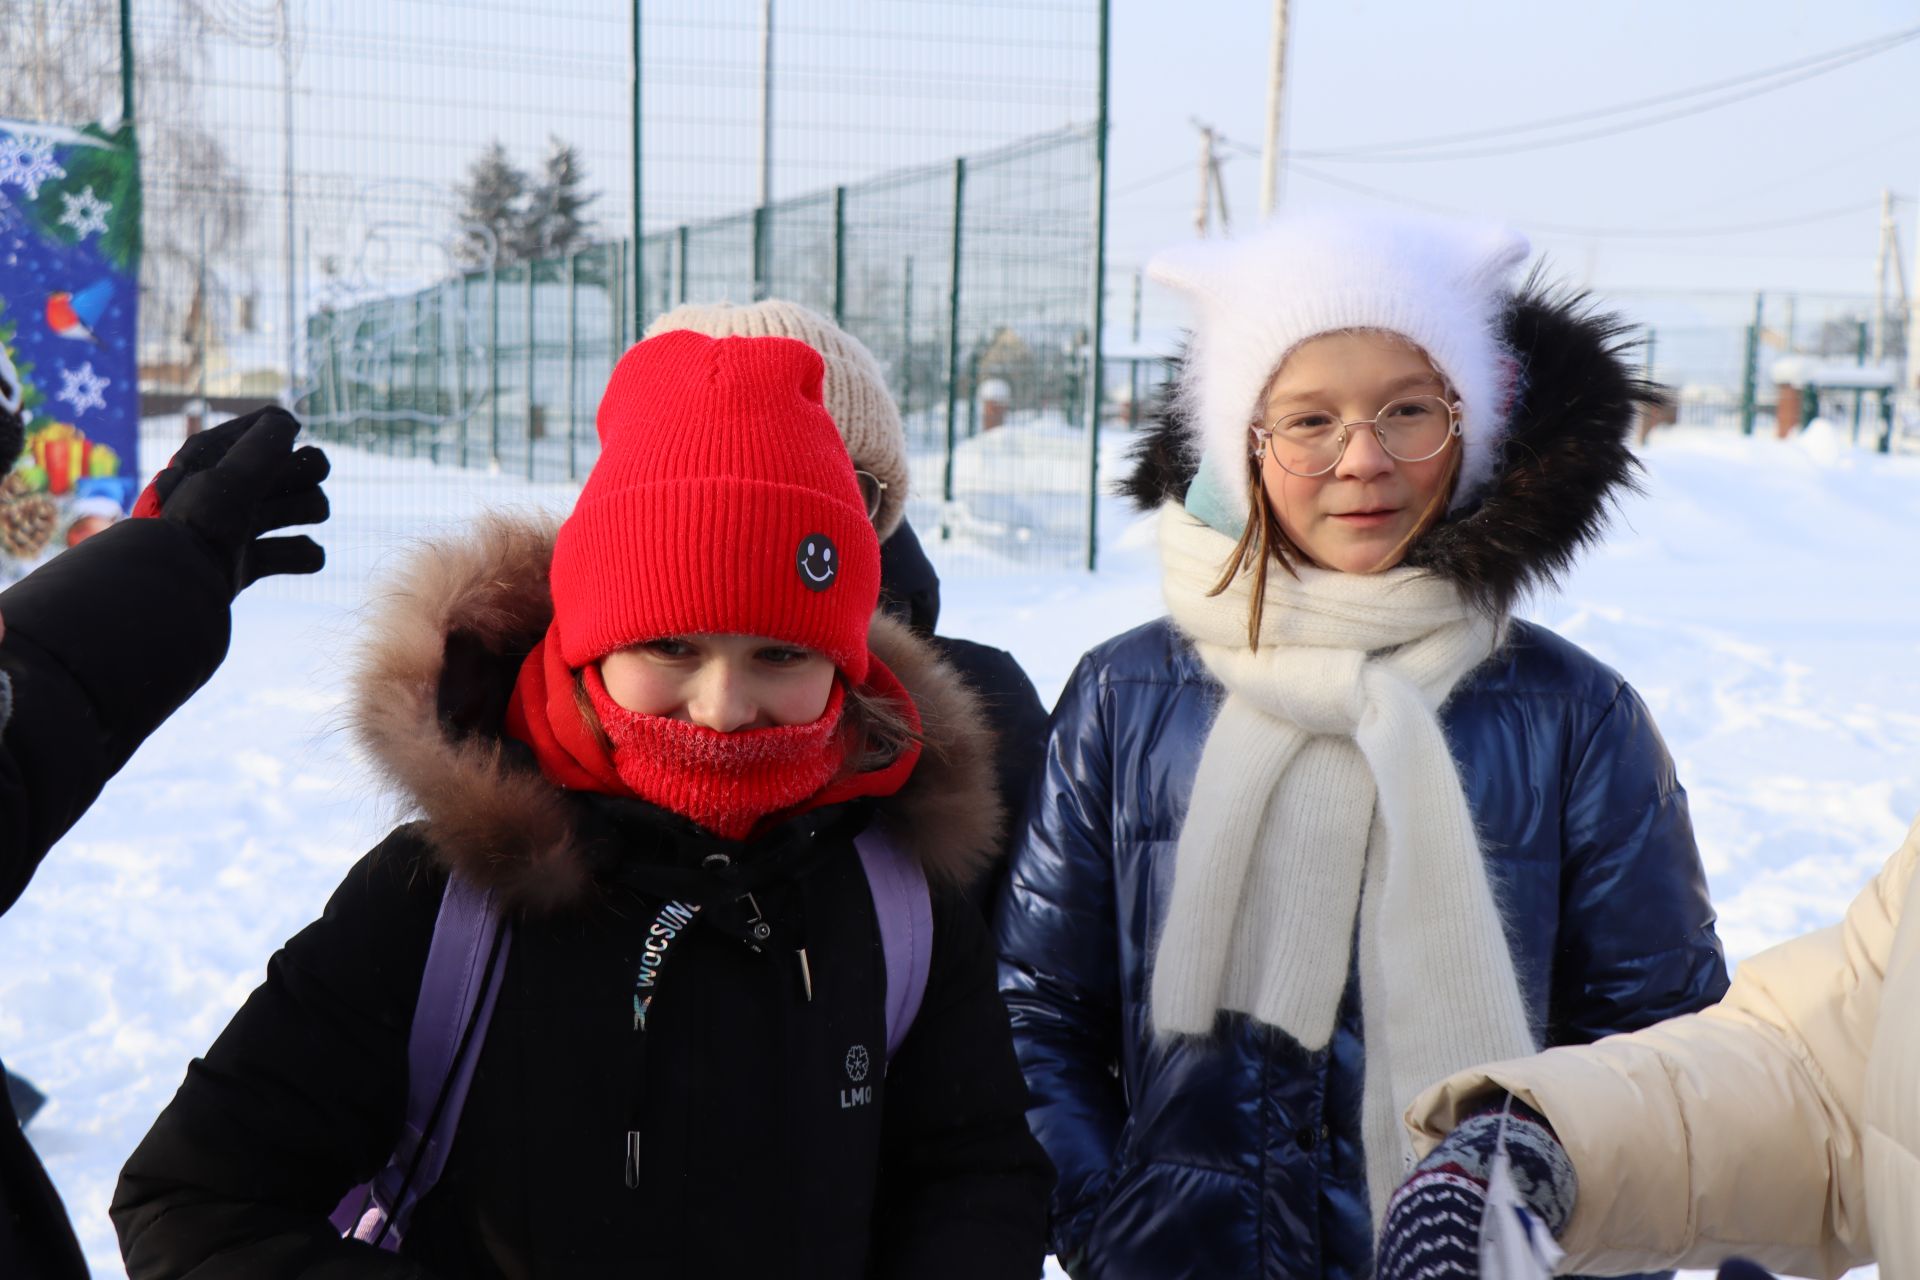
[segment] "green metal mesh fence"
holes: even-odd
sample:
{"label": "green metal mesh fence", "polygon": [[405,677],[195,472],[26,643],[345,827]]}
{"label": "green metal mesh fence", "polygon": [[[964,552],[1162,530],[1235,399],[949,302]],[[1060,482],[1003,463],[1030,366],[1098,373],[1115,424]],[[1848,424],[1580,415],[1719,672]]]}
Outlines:
{"label": "green metal mesh fence", "polygon": [[[330,440],[354,489],[327,529],[331,568],[316,591],[355,596],[377,561],[427,513],[468,511],[477,492],[563,507],[593,454],[592,416],[610,364],[650,318],[682,299],[749,299],[758,290],[836,310],[883,355],[916,430],[913,513],[946,572],[1002,564],[1074,563],[1083,553],[1085,500],[1010,449],[962,448],[952,509],[945,502],[948,400],[960,447],[994,415],[972,396],[996,360],[1028,372],[1012,379],[1009,424],[1085,432],[1084,360],[1067,349],[1091,314],[1102,0],[655,0],[618,6],[589,0],[126,0],[145,196],[140,353],[149,469],[171,452],[201,402],[212,419],[264,400],[292,398]],[[0,116],[73,124],[121,114],[121,0],[18,0],[0,27]],[[499,163],[525,178],[515,219],[475,219],[475,170],[496,144]],[[535,227],[543,177],[565,148],[585,204],[556,245],[551,218]],[[972,166],[963,202],[959,343],[950,342],[954,157]],[[1058,502],[1013,497],[1034,482],[1059,488]],[[1007,294],[997,282],[1022,276],[1034,287]]]}
{"label": "green metal mesh fence", "polygon": [[[642,326],[679,302],[748,301],[763,294],[799,301],[835,318],[875,351],[904,413],[912,471],[911,520],[947,548],[953,568],[1063,567],[1085,556],[1090,475],[1093,132],[1076,127],[986,153],[784,200],[766,209],[658,231],[644,240]],[[472,271],[417,292],[315,313],[309,320],[306,364],[315,371],[307,418],[325,438],[450,465],[494,468],[541,482],[582,478],[598,450],[591,420],[600,388],[633,333],[622,293],[629,243],[612,241],[565,256]]]}

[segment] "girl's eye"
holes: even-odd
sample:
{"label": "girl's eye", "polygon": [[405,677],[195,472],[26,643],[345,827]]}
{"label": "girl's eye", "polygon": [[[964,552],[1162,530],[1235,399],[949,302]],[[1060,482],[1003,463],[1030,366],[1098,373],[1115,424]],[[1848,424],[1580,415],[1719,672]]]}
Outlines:
{"label": "girl's eye", "polygon": [[1285,418],[1280,425],[1284,431],[1305,431],[1322,429],[1333,425],[1334,421],[1332,417],[1323,413],[1302,413]]}
{"label": "girl's eye", "polygon": [[663,638],[646,642],[644,648],[650,653],[663,658],[683,658],[691,655],[693,651],[691,645],[679,638]]}
{"label": "girl's eye", "polygon": [[808,656],[808,650],[793,648],[780,647],[761,649],[757,656],[761,661],[773,666],[780,667],[792,666],[804,661]]}

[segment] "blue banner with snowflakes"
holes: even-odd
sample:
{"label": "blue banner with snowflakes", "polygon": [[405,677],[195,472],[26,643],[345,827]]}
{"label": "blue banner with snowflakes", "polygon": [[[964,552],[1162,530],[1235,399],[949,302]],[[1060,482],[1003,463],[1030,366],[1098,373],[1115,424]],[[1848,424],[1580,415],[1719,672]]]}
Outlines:
{"label": "blue banner with snowflakes", "polygon": [[121,517],[133,502],[138,466],[138,391],[136,357],[141,190],[132,128],[70,128],[0,119],[0,338],[21,378],[27,447],[11,473],[0,479],[0,582]]}

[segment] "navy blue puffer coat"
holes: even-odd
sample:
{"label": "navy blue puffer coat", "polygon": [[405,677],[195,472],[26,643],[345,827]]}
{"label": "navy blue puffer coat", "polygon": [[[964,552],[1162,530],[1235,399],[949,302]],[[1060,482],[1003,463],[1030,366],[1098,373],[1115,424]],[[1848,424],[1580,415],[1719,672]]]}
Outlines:
{"label": "navy blue puffer coat", "polygon": [[[1003,987],[1031,1100],[1029,1121],[1058,1170],[1052,1225],[1054,1251],[1079,1280],[1364,1278],[1373,1272],[1372,1227],[1359,1125],[1365,1059],[1357,985],[1350,983],[1332,1041],[1319,1052],[1243,1015],[1223,1015],[1213,1038],[1167,1042],[1154,1037],[1148,1008],[1151,957],[1170,900],[1176,849],[1200,756],[1224,691],[1165,619],[1114,638],[1083,658],[1053,715],[1044,769],[1034,785],[995,918]],[[1542,1044],[1582,1043],[1713,1004],[1728,984],[1683,790],[1645,704],[1620,677],[1578,647],[1534,625],[1513,623],[1503,648],[1459,683],[1439,715],[1474,817],[1527,1005]],[[1629,482],[1636,464],[1625,442],[1637,405],[1654,396],[1619,356],[1619,328],[1570,299],[1526,293],[1514,300],[1504,336],[1525,374],[1501,470],[1480,502],[1420,536],[1405,561],[1446,578],[1490,614],[1509,615],[1519,594],[1563,568],[1600,527],[1608,495]],[[1194,469],[1176,400],[1136,454],[1139,466],[1125,488],[1145,507],[1182,499]]]}
{"label": "navy blue puffer coat", "polygon": [[[1364,1060],[1357,992],[1351,987],[1329,1048],[1310,1054],[1284,1033],[1232,1014],[1215,1041],[1156,1043],[1148,1014],[1149,961],[1171,891],[1175,851],[1196,767],[1222,691],[1165,619],[1112,639],[1084,657],[1055,711],[1048,752],[996,920],[1003,984],[1032,1101],[1028,1119],[1058,1169],[1053,1247],[1074,1275],[1109,1280],[1241,1277],[1363,1277],[1372,1271],[1372,1235],[1358,1125]],[[1707,1006],[1725,992],[1726,974],[1681,787],[1645,704],[1613,671],[1551,632],[1520,622],[1502,652],[1466,677],[1440,715],[1480,831],[1526,999],[1545,1044],[1580,1043]]]}

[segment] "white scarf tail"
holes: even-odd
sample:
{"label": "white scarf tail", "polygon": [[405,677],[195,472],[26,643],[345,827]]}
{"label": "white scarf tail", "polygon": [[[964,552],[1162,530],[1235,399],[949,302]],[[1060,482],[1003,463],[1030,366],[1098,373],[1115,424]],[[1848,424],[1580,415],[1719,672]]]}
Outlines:
{"label": "white scarf tail", "polygon": [[1465,794],[1436,712],[1461,678],[1493,652],[1501,628],[1466,604],[1452,585],[1416,569],[1361,576],[1308,568],[1269,575],[1259,649],[1247,645],[1249,590],[1244,575],[1218,596],[1208,596],[1232,549],[1232,541],[1169,503],[1160,520],[1163,581],[1171,616],[1227,693],[1202,752],[1178,847],[1169,911],[1155,951],[1150,997],[1155,1028],[1164,1035],[1209,1035],[1221,1010],[1237,1011],[1284,1030],[1311,1051],[1330,1043],[1348,976],[1356,929],[1366,1068],[1361,1121],[1375,1222],[1413,1162],[1399,1117],[1422,1088],[1462,1068],[1534,1052],[1536,1047]]}

